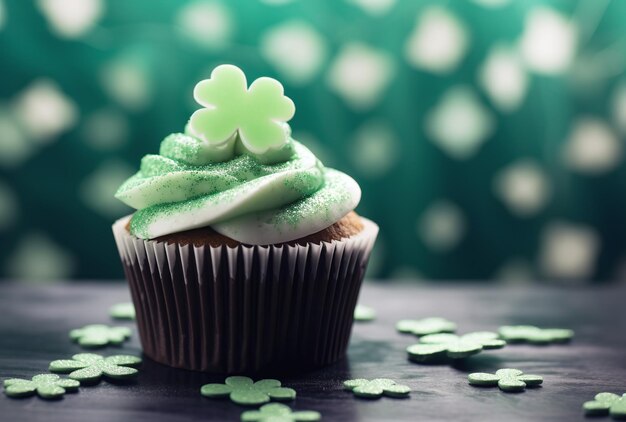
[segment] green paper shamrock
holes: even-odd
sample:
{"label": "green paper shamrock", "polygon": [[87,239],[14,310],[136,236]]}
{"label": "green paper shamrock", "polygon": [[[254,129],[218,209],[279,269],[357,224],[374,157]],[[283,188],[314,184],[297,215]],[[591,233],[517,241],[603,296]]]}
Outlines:
{"label": "green paper shamrock", "polygon": [[249,411],[242,413],[241,418],[242,421],[251,422],[300,422],[319,421],[321,418],[321,413],[314,411],[298,411],[294,412],[286,405],[278,403],[272,403],[261,406],[259,410]]}
{"label": "green paper shamrock", "polygon": [[573,330],[567,329],[552,328],[544,329],[535,326],[521,325],[515,326],[503,326],[499,328],[498,332],[501,338],[510,343],[528,343],[540,345],[545,345],[553,343],[565,343],[569,341],[573,338],[574,334]]}
{"label": "green paper shamrock", "polygon": [[485,387],[498,386],[503,392],[520,392],[527,388],[537,387],[543,383],[543,377],[536,375],[525,375],[522,371],[515,369],[505,368],[498,370],[495,374],[485,373],[472,373],[468,375],[468,380],[471,385]]}
{"label": "green paper shamrock", "polygon": [[353,392],[355,396],[363,398],[376,399],[385,396],[395,398],[405,398],[410,394],[411,388],[405,385],[401,385],[390,379],[381,378],[372,380],[362,379],[358,379],[348,380],[343,383],[344,389]]}
{"label": "green paper shamrock", "polygon": [[194,99],[205,108],[195,111],[191,117],[189,126],[192,134],[214,146],[226,148],[237,132],[244,147],[253,154],[264,154],[270,149],[277,149],[285,145],[289,137],[286,122],[292,118],[295,112],[295,106],[291,99],[285,96],[282,84],[273,78],[262,77],[255,80],[248,89],[246,77],[242,70],[232,65],[220,65],[212,71],[210,79],[199,82],[194,89]]}
{"label": "green paper shamrock", "polygon": [[410,346],[406,349],[410,360],[419,363],[430,362],[438,360],[445,357],[452,359],[462,359],[479,353],[483,350],[498,349],[503,347],[507,344],[504,340],[498,339],[497,333],[487,332],[475,332],[460,336],[448,333],[431,334],[420,338],[420,343]]}
{"label": "green paper shamrock", "polygon": [[274,379],[265,379],[254,382],[251,378],[242,376],[232,376],[225,379],[225,384],[206,384],[201,387],[201,394],[206,397],[211,398],[220,398],[228,396],[233,402],[243,405],[257,405],[269,402],[271,400],[282,401],[293,400],[296,396],[296,391],[290,388],[281,387],[281,382]]}
{"label": "green paper shamrock", "polygon": [[622,419],[626,418],[626,393],[621,396],[613,393],[605,392],[596,394],[593,401],[588,401],[583,404],[583,409],[586,416],[601,416],[610,415],[616,419]]}
{"label": "green paper shamrock", "polygon": [[110,344],[113,345],[120,345],[131,336],[131,330],[126,327],[111,327],[101,324],[92,324],[79,329],[70,330],[70,337],[73,341],[77,341],[82,347],[89,348],[97,348],[104,347]]}
{"label": "green paper shamrock", "polygon": [[4,390],[6,395],[13,398],[27,397],[36,394],[40,397],[46,399],[61,399],[66,392],[74,392],[78,390],[81,382],[70,379],[63,379],[54,374],[41,374],[33,376],[31,380],[19,379],[8,379],[4,381]]}
{"label": "green paper shamrock", "polygon": [[366,322],[373,321],[376,317],[376,311],[369,307],[361,305],[357,305],[354,312],[354,320],[360,322]]}
{"label": "green paper shamrock", "polygon": [[457,327],[456,324],[444,318],[436,317],[431,317],[418,320],[401,320],[396,325],[396,330],[402,333],[413,334],[417,336],[422,336],[439,333],[451,333],[455,332]]}
{"label": "green paper shamrock", "polygon": [[114,319],[121,320],[135,320],[136,316],[134,305],[131,303],[121,303],[114,305],[110,308],[109,312],[110,316]]}
{"label": "green paper shamrock", "polygon": [[85,353],[73,355],[71,360],[56,360],[50,363],[49,370],[55,373],[69,373],[69,378],[82,382],[89,383],[94,383],[100,381],[102,377],[117,380],[125,380],[137,376],[138,370],[132,367],[137,366],[141,363],[141,359],[137,357],[128,355],[117,355],[106,357],[97,354]]}

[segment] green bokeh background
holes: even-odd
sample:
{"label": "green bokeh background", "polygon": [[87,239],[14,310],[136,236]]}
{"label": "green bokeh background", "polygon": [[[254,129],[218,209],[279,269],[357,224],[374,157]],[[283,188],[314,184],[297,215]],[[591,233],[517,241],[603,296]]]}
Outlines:
{"label": "green bokeh background", "polygon": [[[111,197],[118,184],[136,169],[143,154],[156,151],[165,135],[182,130],[193,109],[192,88],[218,64],[232,63],[244,68],[250,79],[267,75],[281,80],[298,109],[291,123],[295,137],[311,147],[327,165],[351,174],[362,186],[363,198],[357,211],[381,224],[381,235],[369,270],[372,277],[440,280],[478,279],[522,282],[535,279],[565,282],[616,280],[622,278],[625,254],[626,170],[622,159],[626,87],[626,2],[597,0],[553,1],[302,0],[265,2],[259,0],[135,1],[87,1],[101,8],[99,15],[77,33],[69,34],[50,16],[87,13],[73,0],[32,1],[0,0],[0,277],[29,280],[64,278],[115,279],[123,276],[110,230],[111,222],[130,211]],[[567,69],[548,73],[522,62],[520,68],[529,81],[520,105],[511,111],[495,102],[479,81],[481,70],[494,46],[505,44],[515,51],[533,13],[538,10],[553,12],[575,27],[577,46]],[[427,128],[429,115],[456,86],[472,91],[472,107],[489,116],[494,126],[474,151],[461,159],[442,146]],[[419,22],[434,6],[463,27],[467,48],[458,61],[440,72],[410,63],[405,47]],[[332,84],[334,69],[354,43],[375,52],[374,62],[387,69],[380,92],[369,102],[342,93]],[[545,199],[531,214],[516,212],[493,187],[502,171],[523,160],[531,160],[543,176]],[[313,34],[317,64],[289,74],[264,49],[268,33],[292,24]],[[590,118],[608,131],[615,158],[589,171],[568,163],[565,152],[576,128]],[[23,94],[43,83],[72,104],[72,117],[57,133],[40,135],[29,126],[53,112],[47,107],[32,112],[33,120],[24,119]],[[594,132],[582,136],[592,156],[597,144]],[[366,66],[355,66],[354,77],[381,73]],[[197,30],[182,16],[205,16]]]}

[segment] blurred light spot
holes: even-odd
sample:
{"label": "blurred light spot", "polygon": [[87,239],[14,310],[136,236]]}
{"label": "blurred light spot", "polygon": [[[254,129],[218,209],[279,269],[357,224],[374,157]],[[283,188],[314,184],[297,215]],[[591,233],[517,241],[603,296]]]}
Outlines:
{"label": "blurred light spot", "polygon": [[18,207],[16,198],[10,187],[3,182],[0,182],[0,230],[8,229],[16,222],[18,214]]}
{"label": "blurred light spot", "polygon": [[622,145],[606,122],[592,117],[585,117],[580,119],[575,123],[571,134],[565,146],[565,160],[570,168],[579,172],[592,175],[604,173],[616,167],[620,163],[622,152]]}
{"label": "blurred light spot", "polygon": [[407,281],[412,283],[417,283],[424,280],[425,278],[422,273],[421,273],[416,269],[410,266],[398,266],[391,272],[390,277],[392,279],[402,281]]}
{"label": "blurred light spot", "polygon": [[510,112],[516,110],[526,95],[528,84],[528,77],[526,72],[521,63],[516,50],[502,45],[497,45],[491,49],[487,58],[480,71],[480,82],[484,89],[491,99],[500,110],[504,112]]}
{"label": "blurred light spot", "polygon": [[576,279],[580,280],[591,277],[594,269],[596,258],[600,245],[598,237],[594,230],[589,227],[561,222],[550,223],[542,235],[541,256],[541,264],[544,274],[549,277],[561,279]]}
{"label": "blurred light spot", "polygon": [[14,104],[15,113],[27,134],[34,140],[42,143],[51,141],[61,133],[72,127],[77,122],[78,112],[74,102],[61,92],[55,82],[48,80],[41,79],[33,82],[20,93]]}
{"label": "blurred light spot", "polygon": [[5,5],[3,0],[0,0],[0,30],[3,29],[6,21],[6,12]]}
{"label": "blurred light spot", "polygon": [[425,130],[434,143],[453,158],[461,160],[470,158],[493,132],[495,123],[491,114],[480,102],[473,90],[463,86],[458,86],[449,89],[442,97],[437,105],[426,115]]}
{"label": "blurred light spot", "polygon": [[260,0],[261,2],[269,5],[275,5],[275,6],[287,4],[292,2],[295,0]]}
{"label": "blurred light spot", "polygon": [[429,8],[420,15],[405,47],[405,55],[410,64],[418,68],[427,70],[436,73],[444,73],[449,72],[456,68],[462,58],[465,54],[468,46],[468,39],[467,32],[460,22],[446,10],[435,6]]}
{"label": "blurred light spot", "polygon": [[446,252],[456,247],[464,235],[465,229],[465,220],[461,211],[455,204],[445,200],[440,200],[430,205],[422,215],[418,221],[417,226],[417,232],[427,247],[434,251],[441,252]]}
{"label": "blurred light spot", "polygon": [[82,136],[90,146],[97,150],[105,151],[114,149],[121,146],[127,139],[129,130],[129,125],[127,119],[124,114],[112,109],[102,109],[92,113],[86,118],[82,128]]}
{"label": "blurred light spot", "polygon": [[398,155],[398,142],[391,128],[387,125],[378,121],[370,121],[361,126],[357,131],[351,149],[355,153],[348,155],[352,160],[354,165],[360,172],[364,176],[374,178],[380,177],[389,171],[397,161]]}
{"label": "blurred light spot", "polygon": [[297,131],[292,134],[292,138],[304,144],[307,148],[313,152],[316,157],[327,166],[332,166],[336,159],[333,154],[331,154],[324,144],[323,144],[310,132]]}
{"label": "blurred light spot", "polygon": [[79,37],[90,30],[103,14],[103,4],[101,0],[38,0],[37,3],[41,11],[45,16],[52,31],[59,36],[69,38],[75,38]]}
{"label": "blurred light spot", "polygon": [[533,9],[526,18],[523,33],[520,40],[520,46],[522,57],[529,68],[538,73],[549,74],[557,74],[566,71],[569,67],[575,54],[577,39],[577,31],[575,25],[565,17],[550,8],[540,6]]}
{"label": "blurred light spot", "polygon": [[378,100],[391,78],[393,70],[391,59],[385,54],[360,43],[352,43],[343,47],[329,70],[329,86],[354,108],[363,109],[373,106]]}
{"label": "blurred light spot", "polygon": [[17,167],[33,154],[33,145],[26,139],[26,135],[14,116],[5,107],[0,107],[0,132],[1,136],[0,147],[0,166],[7,167]]}
{"label": "blurred light spot", "polygon": [[132,210],[114,197],[115,193],[121,184],[134,173],[134,169],[125,163],[120,161],[109,161],[102,164],[91,174],[87,176],[80,186],[79,194],[83,202],[95,211],[108,218],[112,218],[119,217]]}
{"label": "blurred light spot", "polygon": [[223,47],[230,38],[233,31],[233,22],[230,14],[223,3],[212,1],[195,1],[184,6],[180,11],[176,19],[177,24],[181,26],[185,35],[198,44],[210,49]]}
{"label": "blurred light spot", "polygon": [[348,0],[348,2],[352,3],[358,6],[368,13],[372,15],[378,16],[382,15],[386,13],[396,4],[396,0]]}
{"label": "blurred light spot", "polygon": [[504,263],[496,273],[494,277],[502,283],[512,285],[523,284],[527,284],[535,280],[534,270],[532,265],[525,259],[521,258],[513,258]]}
{"label": "blurred light spot", "polygon": [[614,93],[612,101],[612,108],[613,118],[616,125],[623,134],[626,134],[626,82],[622,82],[617,88]]}
{"label": "blurred light spot", "polygon": [[510,0],[471,0],[475,3],[481,6],[488,8],[497,8],[505,6],[509,4],[510,4]]}
{"label": "blurred light spot", "polygon": [[326,46],[322,38],[313,27],[303,22],[291,21],[272,28],[266,33],[261,42],[261,52],[267,61],[276,67],[287,80],[294,84],[303,84],[308,82],[316,76],[326,56]]}
{"label": "blurred light spot", "polygon": [[118,59],[105,66],[101,74],[101,82],[105,91],[111,97],[121,105],[129,110],[136,111],[143,109],[149,104],[151,97],[149,76],[144,68],[138,63],[128,59]]}
{"label": "blurred light spot", "polygon": [[22,238],[16,249],[8,259],[7,264],[7,273],[10,277],[27,281],[50,280],[59,280],[66,279],[73,273],[75,266],[75,262],[73,256],[67,251],[43,234],[35,233],[31,233]]}
{"label": "blurred light spot", "polygon": [[494,184],[495,192],[514,214],[520,217],[529,217],[534,215],[544,207],[550,194],[550,187],[546,176],[542,168],[533,161],[525,160],[521,160],[510,165],[497,175]]}

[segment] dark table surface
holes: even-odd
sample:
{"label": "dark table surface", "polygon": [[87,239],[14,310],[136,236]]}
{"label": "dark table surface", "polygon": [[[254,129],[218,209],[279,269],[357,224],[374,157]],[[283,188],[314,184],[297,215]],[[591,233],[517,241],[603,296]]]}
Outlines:
{"label": "dark table surface", "polygon": [[[303,375],[280,377],[285,385],[297,389],[298,397],[291,405],[295,409],[320,411],[326,421],[502,420],[513,421],[537,420],[558,421],[584,420],[580,405],[600,391],[626,392],[626,288],[622,286],[565,289],[534,286],[503,288],[474,285],[444,285],[370,284],[363,289],[360,303],[374,307],[379,314],[375,322],[355,324],[347,359],[330,367]],[[145,359],[136,383],[121,386],[103,382],[97,386],[85,387],[57,402],[48,402],[35,397],[27,399],[0,398],[0,421],[26,421],[219,421],[238,420],[244,408],[224,400],[210,400],[199,395],[199,387],[206,382],[222,382],[224,377],[172,369]],[[130,300],[125,284],[82,283],[39,286],[0,283],[0,378],[15,377],[27,378],[46,371],[50,360],[69,357],[82,349],[68,340],[68,330],[92,323],[109,323],[108,310],[112,304]],[[496,329],[503,324],[526,324],[573,328],[577,334],[572,344],[545,346],[513,345],[473,357],[458,365],[418,365],[407,361],[405,348],[415,342],[413,337],[396,333],[393,327],[397,319],[442,316],[458,322],[460,332]],[[511,367],[544,376],[544,387],[517,394],[505,394],[498,390],[471,387],[466,383],[467,372],[492,372],[503,367]],[[378,378],[390,378],[412,387],[410,399],[361,400],[342,390],[342,381],[352,378]],[[102,354],[142,353],[135,335],[123,348],[106,348]]]}

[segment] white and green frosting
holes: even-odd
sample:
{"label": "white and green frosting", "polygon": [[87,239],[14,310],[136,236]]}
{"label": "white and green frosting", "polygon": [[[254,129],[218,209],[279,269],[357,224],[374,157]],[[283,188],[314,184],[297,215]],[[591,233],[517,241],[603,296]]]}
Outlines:
{"label": "white and green frosting", "polygon": [[260,245],[285,242],[306,236],[332,225],[356,207],[360,199],[360,188],[351,177],[332,169],[328,169],[304,146],[291,138],[288,121],[293,115],[293,102],[283,95],[282,84],[270,78],[259,78],[248,88],[244,73],[234,66],[224,65],[214,69],[210,79],[199,83],[194,92],[197,102],[206,107],[193,113],[185,132],[170,135],[163,140],[158,155],[146,155],[141,162],[140,170],[119,188],[116,197],[136,210],[130,222],[131,233],[140,238],[149,239],[173,233],[209,226],[219,233],[243,243]]}

